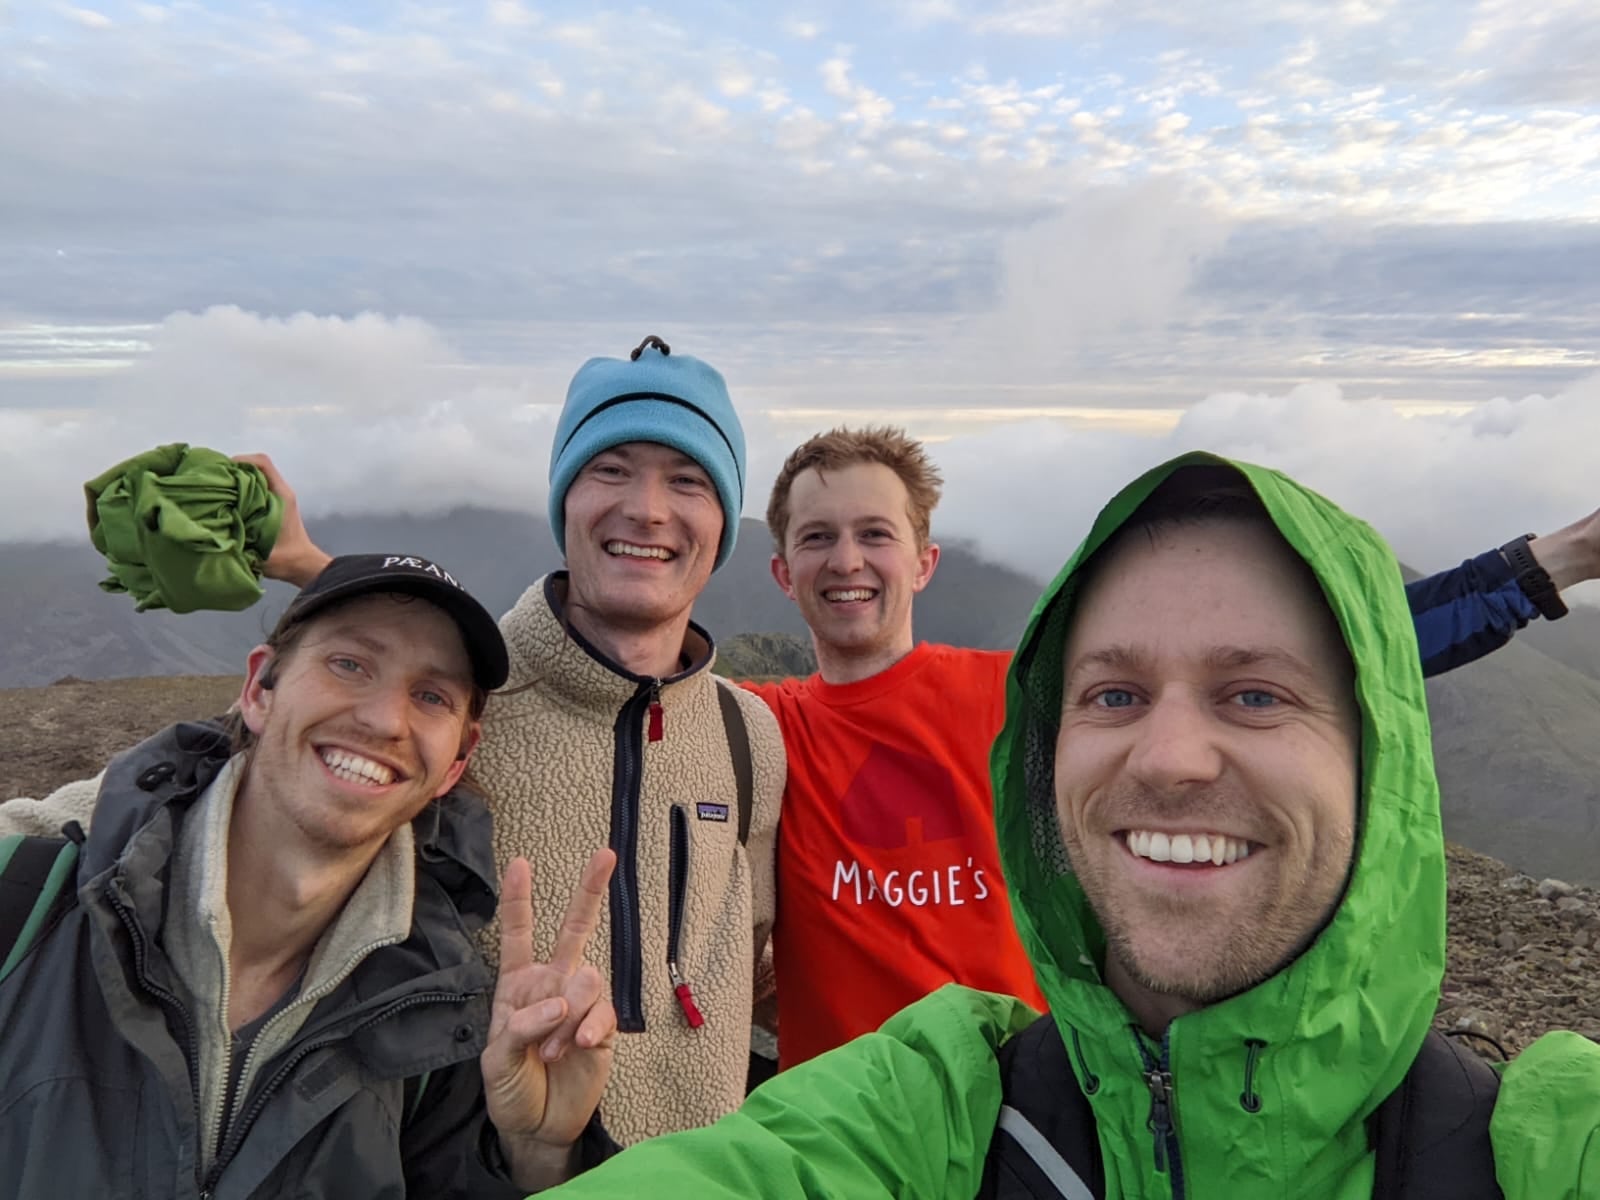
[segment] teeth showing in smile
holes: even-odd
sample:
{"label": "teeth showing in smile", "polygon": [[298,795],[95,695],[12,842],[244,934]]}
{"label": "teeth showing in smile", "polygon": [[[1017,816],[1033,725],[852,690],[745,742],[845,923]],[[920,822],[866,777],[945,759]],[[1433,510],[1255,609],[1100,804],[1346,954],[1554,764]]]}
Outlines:
{"label": "teeth showing in smile", "polygon": [[323,761],[334,775],[348,782],[382,786],[391,783],[396,774],[386,766],[347,751],[333,748],[324,748],[319,752]]}
{"label": "teeth showing in smile", "polygon": [[876,594],[872,589],[858,588],[824,591],[824,598],[831,602],[865,601],[872,599]]}
{"label": "teeth showing in smile", "polygon": [[1160,831],[1130,830],[1125,835],[1126,846],[1135,855],[1152,861],[1185,864],[1209,862],[1215,866],[1224,866],[1247,858],[1252,851],[1248,842],[1218,834],[1168,834]]}
{"label": "teeth showing in smile", "polygon": [[673,552],[663,547],[641,546],[621,541],[612,541],[604,544],[606,552],[614,556],[621,556],[656,559],[666,561],[674,557]]}

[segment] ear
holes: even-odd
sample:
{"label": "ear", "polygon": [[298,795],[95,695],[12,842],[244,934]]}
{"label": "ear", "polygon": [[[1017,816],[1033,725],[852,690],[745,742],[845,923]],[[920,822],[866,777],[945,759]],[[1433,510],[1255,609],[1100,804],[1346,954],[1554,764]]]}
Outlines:
{"label": "ear", "polygon": [[447,771],[441,786],[433,798],[437,800],[454,788],[468,767],[481,739],[481,723],[472,720],[463,732],[460,753]]}
{"label": "ear", "polygon": [[770,561],[770,568],[772,576],[777,584],[788,598],[795,601],[796,597],[789,566],[784,556],[778,553],[774,553]]}
{"label": "ear", "polygon": [[930,581],[934,573],[940,558],[940,547],[935,543],[930,542],[918,553],[918,571],[912,586],[914,592],[920,592]]}
{"label": "ear", "polygon": [[263,686],[263,678],[270,664],[277,660],[274,651],[265,645],[258,645],[250,653],[247,659],[247,674],[237,705],[245,725],[254,736],[261,737],[274,695],[271,682]]}

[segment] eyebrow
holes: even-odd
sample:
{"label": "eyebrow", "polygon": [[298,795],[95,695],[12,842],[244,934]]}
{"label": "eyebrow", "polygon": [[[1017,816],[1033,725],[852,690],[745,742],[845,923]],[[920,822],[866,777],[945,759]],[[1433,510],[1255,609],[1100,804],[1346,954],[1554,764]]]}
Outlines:
{"label": "eyebrow", "polygon": [[[1217,645],[1206,648],[1200,659],[1204,666],[1212,670],[1239,670],[1258,666],[1277,667],[1307,679],[1315,679],[1316,675],[1310,666],[1294,655],[1278,647]],[[1067,673],[1069,683],[1089,669],[1100,668],[1116,673],[1137,674],[1148,669],[1152,656],[1146,651],[1128,644],[1116,644],[1084,653],[1072,663]]]}
{"label": "eyebrow", "polygon": [[841,522],[825,519],[815,518],[800,524],[796,527],[796,534],[814,529],[826,529],[841,525],[856,527],[870,525],[893,525],[892,519],[886,516],[873,514],[854,518],[848,521]]}

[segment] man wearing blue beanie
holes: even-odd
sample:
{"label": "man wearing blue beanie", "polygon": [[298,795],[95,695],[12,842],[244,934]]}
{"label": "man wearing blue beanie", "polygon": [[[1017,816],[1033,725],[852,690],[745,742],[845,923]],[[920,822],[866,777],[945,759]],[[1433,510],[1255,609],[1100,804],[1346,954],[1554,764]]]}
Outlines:
{"label": "man wearing blue beanie", "polygon": [[714,567],[724,565],[735,544],[744,498],[746,459],[744,434],[721,374],[704,361],[685,355],[673,356],[665,343],[652,335],[624,359],[597,357],[586,362],[572,379],[551,450],[549,517],[556,544],[566,553],[565,495],[581,471],[598,454],[632,442],[652,443],[679,451],[707,473],[722,507],[723,529]]}
{"label": "man wearing blue beanie", "polygon": [[[626,358],[592,358],[573,377],[551,449],[549,514],[567,568],[535,582],[499,622],[510,656],[509,682],[488,707],[473,772],[493,808],[496,861],[526,856],[533,864],[534,912],[560,912],[595,847],[610,846],[618,861],[589,954],[608,982],[619,1022],[612,1077],[600,1104],[607,1130],[624,1145],[666,1132],[708,1124],[737,1107],[746,1091],[752,1007],[766,989],[756,979],[774,916],[774,837],[785,778],[784,745],[775,718],[761,700],[712,676],[713,643],[691,619],[692,604],[735,545],[745,485],[745,437],[720,373],[651,336]],[[268,461],[255,459],[285,502],[285,519],[266,572],[294,582],[315,573],[328,560],[308,539],[290,490]],[[500,934],[492,925],[479,944],[493,962]],[[534,952],[549,957],[553,931],[540,929]]]}

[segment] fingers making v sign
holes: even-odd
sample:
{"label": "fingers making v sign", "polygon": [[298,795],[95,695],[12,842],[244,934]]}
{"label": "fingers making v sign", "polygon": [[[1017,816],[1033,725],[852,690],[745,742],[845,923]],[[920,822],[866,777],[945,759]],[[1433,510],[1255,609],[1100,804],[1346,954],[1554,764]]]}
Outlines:
{"label": "fingers making v sign", "polygon": [[526,858],[513,859],[506,869],[501,892],[502,947],[488,1042],[480,1060],[489,1116],[497,1130],[516,1179],[537,1172],[572,1149],[596,1109],[610,1071],[617,1021],[602,975],[585,960],[588,941],[594,933],[616,858],[611,849],[596,851],[584,869],[557,934],[548,963],[535,960],[531,868]]}

